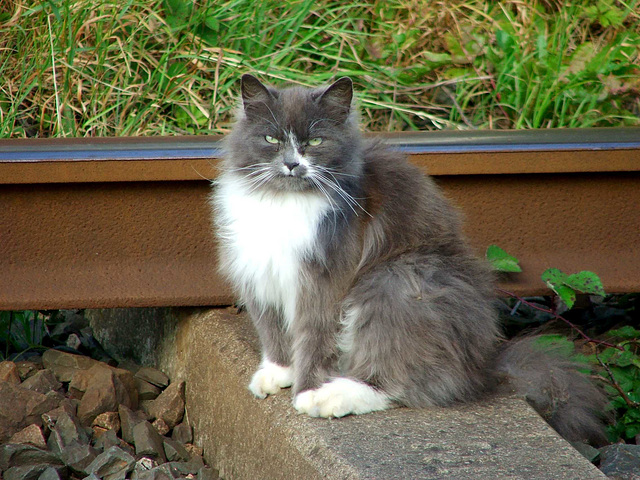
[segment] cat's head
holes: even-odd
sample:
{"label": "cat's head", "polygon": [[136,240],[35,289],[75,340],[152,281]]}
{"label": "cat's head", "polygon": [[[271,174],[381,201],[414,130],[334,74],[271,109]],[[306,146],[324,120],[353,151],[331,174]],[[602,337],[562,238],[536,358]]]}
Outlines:
{"label": "cat's head", "polygon": [[346,182],[360,174],[360,135],[353,105],[353,86],[350,78],[344,76],[328,87],[312,89],[300,87],[276,88],[265,86],[254,76],[244,75],[241,81],[242,103],[237,122],[227,141],[227,166],[245,178],[255,190],[287,191],[318,190],[332,191],[333,184]]}

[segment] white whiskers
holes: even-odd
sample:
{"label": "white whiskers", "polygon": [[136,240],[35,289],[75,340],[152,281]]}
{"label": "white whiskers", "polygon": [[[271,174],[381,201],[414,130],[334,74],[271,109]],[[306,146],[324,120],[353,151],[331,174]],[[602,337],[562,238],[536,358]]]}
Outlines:
{"label": "white whiskers", "polygon": [[[303,178],[310,182],[327,200],[334,214],[340,213],[346,220],[346,212],[340,207],[339,203],[343,203],[357,216],[362,212],[371,217],[372,215],[363,207],[359,201],[343,188],[338,179],[338,177],[358,178],[358,175],[336,171],[336,170],[322,165],[312,164],[309,168],[308,174]],[[249,193],[252,193],[266,185],[272,180],[280,176],[271,162],[262,162],[247,166],[234,168],[233,171],[241,175],[243,182],[249,187]]]}
{"label": "white whiskers", "polygon": [[336,175],[342,176],[357,177],[356,175],[348,174],[336,171],[327,167],[317,165],[313,165],[313,169],[311,169],[308,178],[326,195],[330,194],[325,187],[327,187],[334,191],[343,200],[356,216],[359,216],[358,211],[356,207],[367,215],[372,216],[357,200],[342,187],[336,177]]}

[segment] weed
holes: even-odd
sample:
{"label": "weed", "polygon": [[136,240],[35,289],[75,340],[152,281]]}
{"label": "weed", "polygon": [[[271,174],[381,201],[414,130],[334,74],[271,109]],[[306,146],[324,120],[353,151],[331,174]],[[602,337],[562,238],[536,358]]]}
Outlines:
{"label": "weed", "polygon": [[45,323],[45,316],[36,311],[0,311],[0,347],[3,347],[0,356],[5,359],[9,357],[10,354],[23,352],[34,349],[41,349],[43,340],[47,334]]}
{"label": "weed", "polygon": [[[612,316],[616,328],[609,328],[603,336],[606,340],[593,338],[567,318],[575,303],[577,291],[601,297],[605,295],[600,279],[594,272],[585,271],[568,275],[552,267],[542,274],[541,279],[556,294],[558,300],[565,305],[561,315],[557,301],[552,301],[550,306],[543,305],[540,301],[524,299],[510,292],[502,292],[516,300],[515,306],[509,308],[512,317],[522,305],[544,315],[535,319],[546,321],[553,319],[559,320],[567,325],[581,338],[584,345],[590,345],[589,353],[576,354],[576,344],[564,335],[556,334],[544,334],[537,339],[541,345],[552,345],[556,351],[585,366],[584,371],[588,374],[593,370],[597,371],[597,378],[603,383],[610,400],[609,408],[615,414],[615,423],[609,426],[609,438],[613,443],[621,439],[633,442],[640,431],[640,331],[632,325],[626,324],[627,319],[614,310]],[[497,271],[506,272],[514,272],[514,265],[519,268],[518,260],[493,244],[487,251],[487,258]],[[628,318],[637,317],[637,302],[628,302],[628,298],[622,297],[617,299],[619,306],[627,302]],[[605,309],[612,310],[606,301],[596,303]]]}
{"label": "weed", "polygon": [[373,131],[444,128],[543,128],[640,124],[640,17],[635,0],[625,3],[612,0],[555,2],[465,0],[425,2],[410,0],[353,0],[349,2],[297,0],[289,2],[234,0],[167,0],[115,2],[111,0],[50,0],[31,4],[19,1],[0,4],[0,137],[158,135],[227,133],[232,119],[240,74],[250,71],[271,82],[317,85],[347,74],[357,83],[364,127]]}

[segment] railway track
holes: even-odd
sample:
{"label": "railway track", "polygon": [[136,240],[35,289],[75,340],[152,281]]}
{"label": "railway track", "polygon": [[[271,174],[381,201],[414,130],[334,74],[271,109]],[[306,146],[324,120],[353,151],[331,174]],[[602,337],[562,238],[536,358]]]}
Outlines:
{"label": "railway track", "polygon": [[[159,137],[153,138],[0,139],[0,309],[37,309],[223,305],[233,302],[230,292],[215,271],[216,257],[207,202],[210,179],[214,179],[220,152],[220,137]],[[480,255],[491,244],[497,244],[519,258],[524,272],[501,279],[501,287],[522,295],[546,293],[539,274],[552,265],[568,272],[589,269],[599,274],[608,292],[640,292],[640,129],[591,129],[585,130],[489,131],[408,133],[383,135],[389,143],[408,154],[411,161],[430,173],[465,214],[467,234]]]}

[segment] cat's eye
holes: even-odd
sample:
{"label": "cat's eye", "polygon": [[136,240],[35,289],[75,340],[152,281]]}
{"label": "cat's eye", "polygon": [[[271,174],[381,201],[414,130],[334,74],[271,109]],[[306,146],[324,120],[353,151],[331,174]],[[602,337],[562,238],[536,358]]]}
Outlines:
{"label": "cat's eye", "polygon": [[311,146],[317,146],[321,144],[322,142],[322,138],[320,137],[315,137],[317,138],[312,138],[308,140],[308,145]]}
{"label": "cat's eye", "polygon": [[265,138],[266,141],[271,144],[279,144],[280,142],[278,139],[269,135],[266,135]]}

